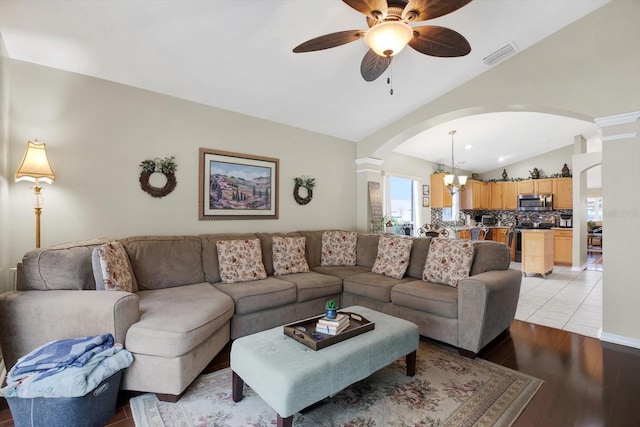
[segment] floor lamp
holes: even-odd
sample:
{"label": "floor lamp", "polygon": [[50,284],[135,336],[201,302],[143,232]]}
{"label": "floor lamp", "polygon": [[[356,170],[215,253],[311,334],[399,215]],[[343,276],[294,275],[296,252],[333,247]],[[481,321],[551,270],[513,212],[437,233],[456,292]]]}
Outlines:
{"label": "floor lamp", "polygon": [[33,201],[36,218],[36,248],[40,248],[40,218],[43,202],[41,191],[40,181],[52,184],[55,179],[55,175],[49,163],[46,152],[46,144],[36,141],[28,141],[24,156],[15,176],[16,182],[24,180],[30,181],[35,183],[33,187],[34,193],[34,197]]}

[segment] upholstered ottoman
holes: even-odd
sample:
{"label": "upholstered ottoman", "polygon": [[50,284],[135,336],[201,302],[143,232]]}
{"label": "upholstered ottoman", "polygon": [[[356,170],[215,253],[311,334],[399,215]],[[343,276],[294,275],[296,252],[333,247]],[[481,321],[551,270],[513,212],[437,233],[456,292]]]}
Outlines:
{"label": "upholstered ottoman", "polygon": [[233,373],[233,399],[237,402],[243,398],[243,387],[245,382],[267,403],[278,413],[278,426],[292,426],[293,414],[327,397],[335,394],[350,385],[365,378],[401,357],[406,356],[408,376],[415,375],[415,361],[419,340],[418,327],[413,323],[359,306],[344,308],[344,311],[356,313],[375,323],[374,329],[317,351],[311,349],[284,334],[282,326],[237,339],[232,344],[230,362]]}

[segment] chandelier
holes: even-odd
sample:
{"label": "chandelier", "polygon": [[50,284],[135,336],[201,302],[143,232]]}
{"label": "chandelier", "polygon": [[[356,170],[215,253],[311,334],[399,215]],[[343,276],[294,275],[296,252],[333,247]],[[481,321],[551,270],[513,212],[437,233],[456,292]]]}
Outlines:
{"label": "chandelier", "polygon": [[447,188],[452,195],[456,194],[459,191],[464,189],[467,179],[467,175],[456,176],[455,173],[454,148],[454,135],[456,132],[456,130],[452,130],[448,133],[451,135],[451,153],[452,157],[451,166],[451,173],[444,176],[444,183]]}

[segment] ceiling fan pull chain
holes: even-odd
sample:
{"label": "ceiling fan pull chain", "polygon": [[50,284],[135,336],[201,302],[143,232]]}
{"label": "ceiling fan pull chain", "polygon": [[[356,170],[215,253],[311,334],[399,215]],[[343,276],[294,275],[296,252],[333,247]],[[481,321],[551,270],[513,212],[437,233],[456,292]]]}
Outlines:
{"label": "ceiling fan pull chain", "polygon": [[390,95],[393,95],[393,91],[392,76],[392,69],[393,65],[391,64],[390,63],[389,70],[389,74],[387,80],[387,84],[390,85]]}

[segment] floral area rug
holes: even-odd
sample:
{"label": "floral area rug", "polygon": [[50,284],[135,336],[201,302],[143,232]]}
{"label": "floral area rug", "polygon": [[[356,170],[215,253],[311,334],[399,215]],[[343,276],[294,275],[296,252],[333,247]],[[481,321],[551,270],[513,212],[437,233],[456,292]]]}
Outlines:
{"label": "floral area rug", "polygon": [[[404,358],[403,358],[313,407],[294,415],[293,426],[339,426],[350,427],[395,426],[401,427],[436,426],[511,426],[542,384],[541,380],[480,359],[471,360],[421,341],[417,357],[416,376],[407,378]],[[238,403],[232,401],[231,370],[227,369],[200,376],[177,403],[159,402],[153,393],[131,398],[130,406],[137,427],[166,427],[271,426],[276,425],[277,414],[254,392],[245,383],[243,399]]]}

